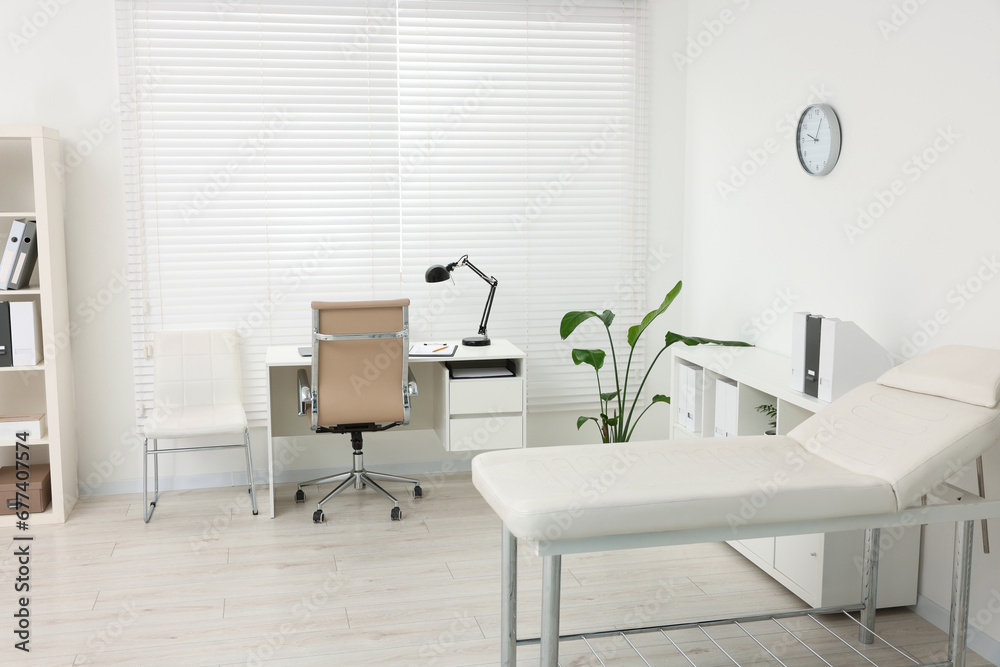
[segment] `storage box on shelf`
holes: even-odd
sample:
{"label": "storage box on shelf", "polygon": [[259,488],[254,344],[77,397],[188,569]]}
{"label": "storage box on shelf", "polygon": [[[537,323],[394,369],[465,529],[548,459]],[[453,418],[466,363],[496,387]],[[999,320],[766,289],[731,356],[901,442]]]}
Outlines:
{"label": "storage box on shelf", "polygon": [[[34,218],[37,224],[38,259],[27,288],[16,290],[0,290],[0,301],[33,301],[39,310],[44,357],[35,365],[0,367],[0,416],[45,414],[46,432],[39,438],[29,438],[29,464],[48,464],[52,503],[44,512],[31,515],[30,522],[36,524],[65,522],[78,498],[77,463],[70,342],[71,328],[68,303],[61,179],[59,170],[60,148],[58,131],[40,126],[0,126],[0,233],[6,237],[15,219]],[[12,466],[15,460],[16,440],[0,439],[0,466]],[[2,516],[0,526],[13,526],[16,516]]]}
{"label": "storage box on shelf", "polygon": [[[716,415],[731,415],[721,429],[731,435],[763,435],[770,427],[770,418],[756,409],[762,405],[774,405],[777,411],[775,432],[784,435],[829,403],[788,388],[791,371],[790,359],[759,348],[693,347],[674,346],[673,350],[671,396],[696,393],[682,386],[682,377],[690,378],[692,366],[703,384],[699,393],[700,405],[684,406],[684,412],[692,412],[700,421],[696,428],[685,428],[677,405],[671,410],[670,433],[672,438],[691,438],[716,435]],[[861,597],[861,569],[864,535],[863,531],[842,532],[730,541],[730,545],[812,607],[820,607],[852,604]],[[915,605],[919,554],[919,527],[884,530],[877,598],[878,607]],[[735,410],[716,410],[716,382],[735,384],[735,391],[723,391],[727,402],[736,398]],[[761,488],[761,502],[766,502],[766,489]],[[688,366],[682,373],[680,365]],[[753,506],[754,498],[747,500]]]}

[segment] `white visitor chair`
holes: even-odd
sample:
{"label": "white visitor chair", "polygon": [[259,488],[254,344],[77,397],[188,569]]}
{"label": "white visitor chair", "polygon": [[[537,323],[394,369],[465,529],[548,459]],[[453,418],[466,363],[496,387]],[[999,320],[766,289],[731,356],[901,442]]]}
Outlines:
{"label": "white visitor chair", "polygon": [[[234,329],[162,331],[154,335],[154,370],[153,375],[154,397],[158,410],[144,423],[143,482],[144,521],[148,523],[155,509],[158,498],[158,456],[162,454],[232,448],[242,448],[245,452],[248,486],[254,516],[258,514],[247,420],[242,403],[241,375],[238,338]],[[237,444],[158,449],[158,440],[202,437],[242,433],[243,443]],[[148,502],[148,459],[153,458],[154,496],[152,502]]]}

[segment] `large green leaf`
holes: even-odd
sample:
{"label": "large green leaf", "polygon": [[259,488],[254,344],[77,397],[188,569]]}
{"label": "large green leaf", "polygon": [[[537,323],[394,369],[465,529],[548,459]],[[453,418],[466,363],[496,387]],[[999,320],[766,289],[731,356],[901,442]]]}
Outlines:
{"label": "large green leaf", "polygon": [[618,396],[619,392],[617,389],[616,391],[603,393],[599,395],[601,399],[606,402],[612,400]]}
{"label": "large green leaf", "polygon": [[720,340],[698,337],[691,337],[678,334],[672,332],[668,332],[665,337],[665,346],[668,347],[674,343],[681,342],[689,346],[693,346],[705,344],[712,344],[726,346],[751,347],[751,344],[741,341],[732,341]]}
{"label": "large green leaf", "polygon": [[585,363],[592,366],[598,371],[602,368],[606,355],[605,351],[598,349],[572,349],[572,357],[574,364],[579,365]]}
{"label": "large green leaf", "polygon": [[579,416],[577,422],[577,426],[578,430],[588,421],[594,421],[600,429],[600,425],[596,417],[591,417]]}
{"label": "large green leaf", "polygon": [[641,335],[650,324],[670,306],[681,290],[682,286],[682,281],[678,281],[675,286],[666,296],[663,302],[657,309],[650,312],[644,317],[640,324],[633,326],[628,329],[628,343],[630,347],[634,348]]}
{"label": "large green leaf", "polygon": [[561,339],[565,339],[570,335],[585,321],[595,316],[601,320],[609,328],[615,316],[613,312],[607,309],[603,313],[599,314],[593,311],[572,311],[565,314],[562,319],[560,325],[560,333]]}
{"label": "large green leaf", "polygon": [[651,403],[655,403],[659,402],[670,403],[670,397],[661,394],[657,394],[652,397]]}

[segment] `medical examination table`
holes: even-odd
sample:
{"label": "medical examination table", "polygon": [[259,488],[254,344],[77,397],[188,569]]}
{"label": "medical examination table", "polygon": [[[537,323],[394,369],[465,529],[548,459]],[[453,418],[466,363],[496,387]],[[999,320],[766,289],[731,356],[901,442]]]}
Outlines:
{"label": "medical examination table", "polygon": [[[956,522],[952,598],[947,660],[925,665],[965,667],[973,529],[975,520],[1000,516],[1000,500],[986,500],[948,483],[949,478],[1000,440],[1000,351],[950,345],[899,365],[874,382],[857,387],[783,436],[760,436],[549,447],[487,452],[472,461],[474,485],[502,520],[501,664],[515,666],[517,645],[540,644],[542,667],[557,666],[560,640],[662,632],[669,628],[698,627],[790,616],[790,612],[564,635],[559,632],[561,556],[565,554],[823,532],[866,529],[861,601],[853,607],[801,610],[800,615],[859,610],[859,642],[873,644],[880,529],[938,522]],[[517,539],[526,540],[543,562],[541,637],[517,638]],[[745,501],[764,488],[770,489],[768,502],[747,513]]]}

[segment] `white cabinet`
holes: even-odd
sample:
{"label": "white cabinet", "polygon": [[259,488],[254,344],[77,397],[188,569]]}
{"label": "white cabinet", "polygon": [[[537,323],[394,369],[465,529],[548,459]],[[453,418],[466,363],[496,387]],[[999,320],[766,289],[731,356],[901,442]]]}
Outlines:
{"label": "white cabinet", "polygon": [[[671,411],[671,438],[687,438],[716,432],[716,415],[729,415],[730,423],[721,430],[743,435],[760,435],[771,429],[782,436],[829,403],[789,389],[791,368],[789,358],[758,348],[734,348],[707,346],[685,348],[674,346],[673,351],[671,396],[677,396],[679,391],[679,365],[701,367],[704,386],[699,409],[694,411],[702,420],[697,433],[680,425],[677,410]],[[864,530],[822,534],[799,535],[731,541],[730,545],[812,607],[839,606],[856,603],[861,597],[861,567],[863,560]],[[919,527],[882,530],[877,603],[882,608],[915,604],[919,558]],[[735,400],[735,410],[716,410],[716,381],[736,387],[726,394],[726,402]],[[757,409],[766,405],[775,406],[776,414],[773,427],[770,416]]]}
{"label": "white cabinet", "polygon": [[[5,241],[13,221],[22,218],[35,218],[37,225],[38,260],[27,288],[16,290],[0,290],[0,301],[31,301],[36,303],[40,316],[44,354],[41,363],[24,367],[0,367],[0,415],[10,416],[42,413],[46,415],[47,431],[43,437],[29,441],[30,465],[48,463],[50,467],[51,505],[45,512],[30,515],[29,524],[63,523],[69,515],[78,499],[77,458],[75,434],[73,384],[70,341],[75,329],[69,318],[61,182],[59,170],[60,147],[58,131],[38,126],[0,127],[0,240]],[[0,440],[0,465],[9,466],[14,464],[16,442]],[[13,515],[0,516],[0,526],[12,526],[17,518]]]}
{"label": "white cabinet", "polygon": [[[447,427],[440,430],[445,448],[449,451],[476,451],[524,447],[526,442],[526,355],[508,341],[494,340],[492,345],[485,347],[460,347],[454,358],[440,364],[437,372],[443,374],[446,390],[439,404],[438,423]],[[502,368],[513,374],[505,377],[458,377],[450,372],[449,367],[470,369],[485,368]]]}

